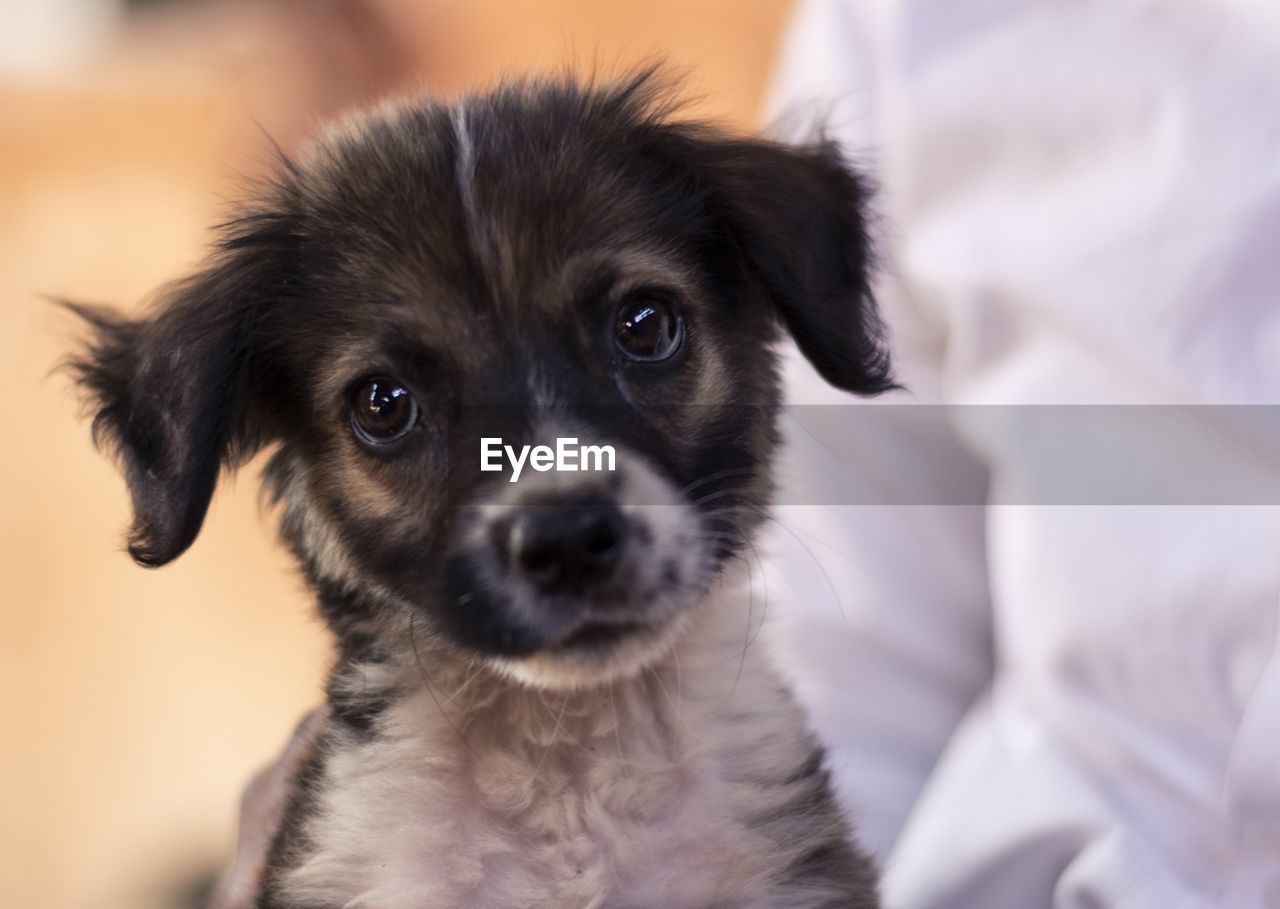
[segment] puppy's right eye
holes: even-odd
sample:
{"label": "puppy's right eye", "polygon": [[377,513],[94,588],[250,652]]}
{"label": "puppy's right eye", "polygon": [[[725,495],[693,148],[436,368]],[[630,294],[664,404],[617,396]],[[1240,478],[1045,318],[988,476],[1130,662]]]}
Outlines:
{"label": "puppy's right eye", "polygon": [[409,390],[393,379],[382,377],[365,379],[356,389],[351,400],[351,418],[354,431],[361,440],[371,445],[383,445],[400,439],[416,425],[418,414],[417,404]]}
{"label": "puppy's right eye", "polygon": [[653,363],[669,359],[679,351],[684,337],[684,321],[669,301],[659,296],[644,294],[625,301],[617,315],[615,327],[615,341],[619,349],[630,359],[642,362]]}

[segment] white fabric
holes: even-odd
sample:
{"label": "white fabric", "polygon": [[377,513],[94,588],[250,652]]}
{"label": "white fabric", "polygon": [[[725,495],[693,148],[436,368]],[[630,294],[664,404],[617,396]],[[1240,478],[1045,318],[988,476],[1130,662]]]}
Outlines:
{"label": "white fabric", "polygon": [[[974,455],[942,408],[895,409],[849,452],[836,454],[795,431],[785,465],[771,596],[781,658],[829,745],[840,791],[884,866],[889,909],[1280,907],[1280,510],[1274,507],[1009,505],[1006,483],[1033,453],[997,443]],[[792,131],[821,112],[832,134],[878,181],[884,306],[907,401],[959,404],[1280,404],[1280,3],[1269,1],[808,0],[789,26],[770,116]],[[913,502],[985,501],[987,505],[809,506],[800,502],[854,502],[861,488],[913,490]],[[792,350],[786,367],[793,401],[840,401]],[[1226,409],[1203,432],[1232,433]],[[1254,440],[1269,457],[1280,464],[1275,438]]]}

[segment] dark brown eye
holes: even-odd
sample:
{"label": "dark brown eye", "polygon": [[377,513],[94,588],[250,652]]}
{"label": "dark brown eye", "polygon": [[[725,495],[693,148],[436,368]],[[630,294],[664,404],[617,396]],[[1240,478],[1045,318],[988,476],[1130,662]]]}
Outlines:
{"label": "dark brown eye", "polygon": [[377,445],[389,443],[402,437],[410,431],[416,423],[418,410],[415,400],[407,388],[392,379],[386,378],[372,378],[364,381],[356,388],[351,400],[352,425],[357,435],[367,443]]}
{"label": "dark brown eye", "polygon": [[680,349],[684,335],[684,323],[672,304],[661,297],[646,295],[632,298],[624,303],[619,311],[615,327],[615,337],[618,348],[631,359],[644,362],[656,362],[668,359]]}

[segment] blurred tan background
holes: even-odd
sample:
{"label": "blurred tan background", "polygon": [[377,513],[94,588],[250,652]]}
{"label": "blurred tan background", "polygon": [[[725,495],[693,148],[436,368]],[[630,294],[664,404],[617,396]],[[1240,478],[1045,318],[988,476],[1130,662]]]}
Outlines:
{"label": "blurred tan background", "polygon": [[696,112],[752,129],[789,0],[543,0],[277,0],[273,2],[74,0],[0,0],[0,376],[4,395],[0,485],[0,906],[59,909],[143,909],[191,905],[205,875],[225,859],[231,846],[238,794],[247,777],[278,750],[302,712],[318,700],[328,644],[256,501],[257,463],[220,489],[201,539],[180,561],[155,573],[136,568],[120,550],[128,512],[123,484],[108,461],[94,452],[65,377],[50,374],[74,334],[71,322],[41,300],[40,293],[130,306],[198,261],[208,233],[244,180],[268,162],[267,135],[294,149],[325,116],[391,90],[414,85],[447,96],[501,75],[575,63],[607,70],[659,53],[688,74]]}

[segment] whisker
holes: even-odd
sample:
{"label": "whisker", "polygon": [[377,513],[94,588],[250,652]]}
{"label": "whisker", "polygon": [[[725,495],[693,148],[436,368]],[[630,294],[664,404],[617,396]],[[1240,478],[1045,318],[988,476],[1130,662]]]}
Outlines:
{"label": "whisker", "polygon": [[738,665],[732,685],[725,699],[726,702],[732,698],[740,681],[745,665],[745,657],[751,641],[751,618],[754,607],[754,573],[750,564],[747,560],[748,582],[748,606],[747,619],[743,646],[739,658]]}
{"label": "whisker", "polygon": [[649,671],[662,692],[677,718],[690,734],[694,736],[704,746],[710,745],[687,720],[679,704],[673,699],[656,669],[651,667]]}
{"label": "whisker", "polygon": [[452,705],[480,675],[479,665],[478,661],[471,661],[468,673],[464,680],[454,692],[446,697],[443,703],[446,705]]}
{"label": "whisker", "polygon": [[436,694],[436,686],[430,677],[422,660],[418,645],[415,631],[417,616],[410,613],[409,633],[411,645],[417,666],[428,691],[440,714],[454,731],[466,748],[474,754],[475,750],[470,744],[466,737],[445,710]]}
{"label": "whisker", "polygon": [[763,589],[763,601],[760,619],[754,633],[750,637],[747,643],[748,648],[753,644],[763,630],[767,617],[769,602],[769,591],[768,574],[761,557],[757,546],[751,544],[747,547],[754,557],[761,574]]}
{"label": "whisker", "polygon": [[795,530],[791,528],[774,516],[770,515],[765,518],[783,529],[802,547],[822,574],[836,604],[842,620],[847,618],[840,595],[836,586],[822,563]]}
{"label": "whisker", "polygon": [[618,758],[621,765],[625,767],[629,766],[629,762],[624,753],[620,731],[620,722],[616,707],[614,696],[614,683],[610,680],[609,687],[609,700],[614,722],[615,739],[618,752]]}
{"label": "whisker", "polygon": [[743,475],[748,476],[755,473],[755,468],[728,468],[702,477],[690,483],[678,491],[678,495],[686,495],[694,489],[701,485],[721,479],[733,476]]}
{"label": "whisker", "polygon": [[[758,571],[763,589],[762,595],[763,599],[760,618],[756,623],[753,631],[751,627],[751,621],[754,614],[753,610],[749,608],[747,638],[744,648],[744,652],[754,644],[764,626],[766,620],[769,601],[769,589],[767,572],[757,546],[748,544],[745,548],[753,560]],[[749,571],[749,578],[753,578],[754,574]],[[752,584],[752,591],[754,594],[754,584]]]}
{"label": "whisker", "polygon": [[699,508],[707,503],[723,497],[736,495],[741,497],[741,491],[734,489],[727,489],[725,490],[719,490],[705,495],[691,501],[691,503],[695,508]]}
{"label": "whisker", "polygon": [[562,721],[569,701],[571,697],[571,693],[566,693],[559,712],[556,717],[555,724],[548,743],[533,773],[532,778],[536,780],[539,776],[542,768],[550,752],[556,743],[558,734],[560,730]]}

